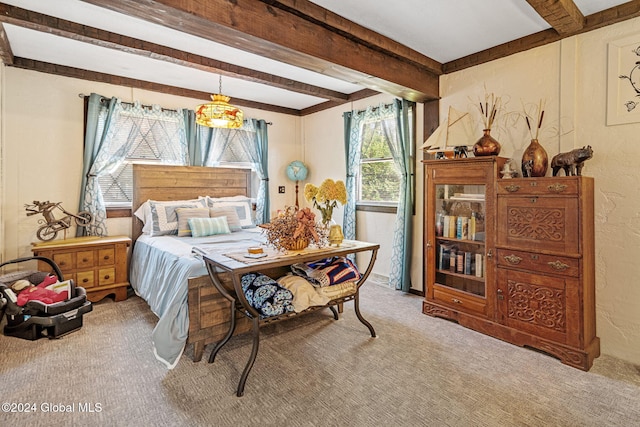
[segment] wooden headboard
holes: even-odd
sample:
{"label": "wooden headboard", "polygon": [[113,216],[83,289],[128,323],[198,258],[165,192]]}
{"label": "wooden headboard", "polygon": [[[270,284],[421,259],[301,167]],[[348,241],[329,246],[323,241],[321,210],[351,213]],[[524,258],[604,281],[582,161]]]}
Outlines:
{"label": "wooden headboard", "polygon": [[251,197],[250,184],[250,169],[241,169],[206,167],[134,164],[133,169],[132,231],[132,238],[134,242],[142,232],[142,222],[133,214],[141,204],[148,200],[155,200],[164,201],[194,199],[200,196],[223,197],[241,195]]}

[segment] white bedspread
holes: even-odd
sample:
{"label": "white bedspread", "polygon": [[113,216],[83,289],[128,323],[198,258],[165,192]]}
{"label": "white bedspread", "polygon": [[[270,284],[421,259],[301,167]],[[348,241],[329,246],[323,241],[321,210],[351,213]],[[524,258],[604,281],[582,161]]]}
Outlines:
{"label": "white bedspread", "polygon": [[154,313],[158,316],[159,320],[152,334],[155,357],[170,369],[174,368],[184,350],[189,330],[189,321],[187,300],[188,290],[187,278],[202,276],[207,274],[206,268],[202,259],[191,254],[193,246],[208,247],[225,252],[251,246],[258,246],[265,241],[260,228],[256,227],[228,234],[197,238],[190,237],[162,236],[151,237],[143,234],[136,240],[130,261],[130,282],[137,295],[145,299]]}

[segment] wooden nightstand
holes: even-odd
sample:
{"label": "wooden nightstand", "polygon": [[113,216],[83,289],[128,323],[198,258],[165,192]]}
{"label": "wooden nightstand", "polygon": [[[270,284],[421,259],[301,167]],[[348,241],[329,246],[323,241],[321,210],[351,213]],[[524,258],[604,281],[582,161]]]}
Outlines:
{"label": "wooden nightstand", "polygon": [[[55,241],[34,243],[32,249],[34,255],[50,258],[58,265],[66,279],[73,279],[76,285],[85,288],[87,292],[87,297],[91,302],[96,302],[109,295],[114,295],[116,301],[127,299],[127,288],[129,284],[127,277],[127,254],[128,248],[131,244],[131,239],[125,236],[99,237],[88,236]],[[44,262],[38,261],[38,269],[42,271],[51,271],[50,266]]]}

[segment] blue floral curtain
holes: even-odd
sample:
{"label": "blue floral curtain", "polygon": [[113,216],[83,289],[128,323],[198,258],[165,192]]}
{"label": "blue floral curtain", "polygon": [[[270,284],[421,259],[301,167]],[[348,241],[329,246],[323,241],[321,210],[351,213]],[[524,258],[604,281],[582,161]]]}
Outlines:
{"label": "blue floral curtain", "polygon": [[408,291],[411,286],[410,268],[412,251],[412,217],[413,205],[411,149],[412,143],[412,133],[409,123],[409,110],[412,105],[409,101],[396,99],[391,106],[392,120],[382,120],[381,122],[392,156],[400,174],[400,186],[391,257],[391,266],[389,278],[389,284],[399,290]]}
{"label": "blue floral curtain", "polygon": [[270,221],[270,215],[269,192],[268,183],[269,179],[268,174],[268,146],[267,125],[265,120],[250,119],[246,121],[243,127],[244,132],[239,132],[239,139],[244,150],[248,154],[260,180],[260,184],[257,195],[256,208],[256,220],[258,224],[267,223]]}
{"label": "blue floral curtain", "polygon": [[88,170],[82,191],[83,197],[79,209],[89,211],[95,219],[90,234],[99,235],[107,235],[106,218],[106,209],[100,186],[99,178],[122,164],[131,149],[143,132],[153,138],[173,141],[174,143],[166,145],[162,157],[165,164],[188,165],[188,147],[186,135],[185,115],[182,110],[164,110],[156,105],[144,109],[139,102],[133,104],[123,103],[118,99],[113,99],[108,105],[101,103],[97,114],[90,117],[93,121],[89,126],[89,115],[87,128],[95,129],[95,134],[100,136],[99,145],[97,136],[92,147],[85,146],[85,163],[82,168]]}
{"label": "blue floral curtain", "polygon": [[346,239],[356,239],[356,178],[359,170],[363,140],[363,124],[370,121],[376,121],[380,123],[389,145],[392,156],[400,174],[400,188],[394,232],[389,281],[391,286],[399,290],[407,291],[411,288],[410,273],[410,268],[412,241],[412,217],[413,201],[411,152],[412,134],[409,123],[410,102],[396,99],[393,103],[370,107],[363,111],[353,111],[343,114],[344,122],[347,177],[346,183],[348,200],[344,210],[343,232]]}
{"label": "blue floral curtain", "polygon": [[343,233],[345,239],[354,240],[356,237],[356,201],[357,197],[356,190],[356,179],[361,158],[362,134],[362,124],[365,117],[365,111],[351,111],[343,114],[344,124],[344,135],[346,162],[346,180],[345,184],[347,192],[347,203],[344,207],[343,222]]}
{"label": "blue floral curtain", "polygon": [[[109,99],[95,93],[89,95],[87,110],[86,127],[84,142],[84,147],[83,170],[81,184],[80,198],[78,207],[78,211],[85,211],[85,200],[88,196],[90,199],[102,197],[94,194],[87,194],[88,191],[95,190],[94,187],[88,188],[89,177],[89,173],[93,166],[106,138],[107,131],[111,126],[112,121],[117,108],[120,104],[116,98]],[[106,213],[101,216],[100,212],[93,213],[94,219],[93,223],[90,228],[78,227],[76,233],[77,236],[88,235],[106,235],[106,229],[100,228],[105,225]]]}

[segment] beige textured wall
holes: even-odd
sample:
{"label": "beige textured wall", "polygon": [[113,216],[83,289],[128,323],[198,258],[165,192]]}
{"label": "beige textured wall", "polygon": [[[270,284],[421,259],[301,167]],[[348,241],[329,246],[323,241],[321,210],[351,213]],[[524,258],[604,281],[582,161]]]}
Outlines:
{"label": "beige textured wall", "polygon": [[[541,98],[547,100],[543,130],[539,139],[551,157],[557,153],[586,145],[592,145],[595,157],[585,163],[583,175],[595,177],[596,284],[597,332],[601,340],[602,352],[640,365],[640,287],[637,282],[640,272],[640,203],[637,196],[640,189],[640,172],[638,168],[640,123],[606,126],[607,80],[618,76],[607,76],[607,43],[613,39],[634,35],[640,40],[640,18],[618,24],[445,76],[441,78],[441,116],[446,115],[449,106],[476,113],[470,104],[469,97],[474,101],[486,91],[501,95],[508,101],[507,110],[520,110],[520,102],[537,102]],[[513,158],[519,166],[523,150],[529,142],[525,124],[521,121],[516,125],[512,123],[499,123],[502,127],[495,135],[503,147],[501,155]],[[553,129],[552,126],[562,125],[560,134]]]}
{"label": "beige textured wall", "polygon": [[[83,101],[77,94],[94,92],[107,96],[116,96],[127,102],[138,101],[146,105],[156,103],[167,108],[193,108],[203,101],[129,88],[57,76],[1,66],[2,72],[2,108],[0,112],[2,123],[1,143],[3,184],[0,190],[2,195],[0,214],[4,236],[0,233],[4,260],[30,255],[31,242],[37,241],[35,233],[38,226],[36,216],[27,217],[23,205],[34,200],[61,201],[68,210],[77,211],[81,180],[83,152]],[[273,209],[285,204],[293,204],[294,185],[285,178],[286,165],[299,156],[300,117],[249,109],[244,109],[246,117],[262,119],[273,123],[269,130],[269,159],[271,200]],[[128,218],[106,220],[109,235],[130,235],[132,221]],[[288,188],[285,194],[278,194],[277,185],[284,185]]]}

